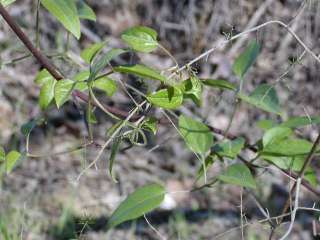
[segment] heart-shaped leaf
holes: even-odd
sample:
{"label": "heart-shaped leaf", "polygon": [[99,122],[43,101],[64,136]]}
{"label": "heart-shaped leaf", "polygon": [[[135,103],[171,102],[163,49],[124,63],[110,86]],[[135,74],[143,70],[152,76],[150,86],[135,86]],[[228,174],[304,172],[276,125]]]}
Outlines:
{"label": "heart-shaped leaf", "polygon": [[80,21],[75,1],[73,0],[41,0],[42,5],[54,16],[58,19],[60,23],[78,39],[79,39],[81,34],[80,29]]}
{"label": "heart-shaped leaf", "polygon": [[97,54],[105,47],[106,43],[107,42],[102,42],[100,43],[96,43],[91,45],[87,48],[82,51],[80,55],[83,60],[88,64],[90,64]]}
{"label": "heart-shaped leaf", "polygon": [[73,81],[68,79],[64,79],[59,81],[55,84],[54,92],[54,96],[57,107],[58,108],[60,108],[69,98],[73,89],[74,88],[76,83]]}
{"label": "heart-shaped leaf", "polygon": [[101,78],[100,78],[96,80],[95,80],[93,85],[94,87],[103,91],[110,97],[114,95],[114,94],[117,90],[117,86],[116,82],[112,79],[105,77]]}
{"label": "heart-shaped leaf", "polygon": [[243,187],[256,188],[256,184],[254,179],[250,171],[246,165],[238,163],[230,165],[223,173],[222,173],[217,177],[219,180],[228,183],[238,185]]}
{"label": "heart-shaped leaf", "polygon": [[281,113],[281,109],[276,91],[275,91],[274,87],[267,84],[260,84],[249,96],[242,94],[238,94],[239,98],[248,103],[265,111],[278,114],[280,115]]}
{"label": "heart-shaped leaf", "polygon": [[209,128],[204,124],[189,117],[187,117],[183,115],[182,114],[179,118],[179,129],[181,134],[190,150],[191,150],[197,153],[203,154],[207,152],[211,147],[213,144],[213,136]]}
{"label": "heart-shaped leaf", "polygon": [[158,46],[157,37],[157,33],[153,29],[146,27],[141,26],[137,26],[129,29],[122,33],[121,37],[123,41],[127,43],[133,50],[147,53],[152,51],[156,49]]}
{"label": "heart-shaped leaf", "polygon": [[241,78],[245,75],[248,70],[254,63],[260,51],[260,46],[255,40],[251,42],[250,43],[243,53],[236,59],[233,66],[233,70],[236,75]]}
{"label": "heart-shaped leaf", "polygon": [[183,94],[180,89],[176,88],[169,88],[167,89],[163,89],[156,92],[148,96],[147,98],[150,103],[156,106],[166,109],[173,109],[177,108],[182,104],[183,100]]}
{"label": "heart-shaped leaf", "polygon": [[135,219],[146,214],[154,209],[160,205],[163,200],[165,195],[165,191],[164,187],[158,184],[152,184],[144,186],[138,189],[134,192],[129,195],[118,207],[114,212],[108,221],[107,228],[109,229],[123,222],[130,220]]}

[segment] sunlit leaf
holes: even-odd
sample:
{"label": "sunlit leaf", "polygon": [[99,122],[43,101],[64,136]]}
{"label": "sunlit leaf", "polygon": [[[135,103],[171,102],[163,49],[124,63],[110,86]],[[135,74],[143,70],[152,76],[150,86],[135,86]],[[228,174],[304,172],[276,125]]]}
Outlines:
{"label": "sunlit leaf", "polygon": [[8,174],[11,173],[18,160],[20,159],[21,155],[19,152],[15,151],[11,151],[6,155],[5,159],[5,163],[3,164],[5,168],[5,172]]}
{"label": "sunlit leaf", "polygon": [[0,148],[0,163],[4,162],[5,160],[5,151],[3,147],[1,145]]}
{"label": "sunlit leaf", "polygon": [[199,107],[201,105],[202,89],[202,85],[199,79],[195,76],[191,76],[190,78],[182,82],[179,87],[182,91],[184,95],[184,98],[188,98],[192,99]]}
{"label": "sunlit leaf", "polygon": [[69,98],[76,83],[73,81],[68,79],[64,79],[59,81],[55,84],[54,95],[55,101],[58,109],[59,108],[69,99]]}
{"label": "sunlit leaf", "polygon": [[109,229],[117,225],[126,221],[138,218],[158,207],[164,199],[165,191],[164,187],[158,184],[152,184],[139,188],[128,196],[118,207],[114,212],[108,221],[107,228]]}
{"label": "sunlit leaf", "polygon": [[261,129],[264,130],[268,130],[274,126],[275,125],[273,121],[272,120],[268,120],[264,119],[265,120],[260,120],[257,122],[257,126]]}
{"label": "sunlit leaf", "polygon": [[185,115],[180,115],[179,120],[179,129],[181,134],[190,150],[194,151],[194,152],[202,154],[206,153],[210,149],[213,144],[213,136],[209,128],[204,124],[189,117],[183,116]]}
{"label": "sunlit leaf", "polygon": [[5,7],[11,4],[17,0],[0,0],[1,4]]}
{"label": "sunlit leaf", "polygon": [[239,98],[248,103],[265,111],[278,114],[281,114],[281,109],[278,97],[274,87],[266,84],[260,84],[249,96],[242,94],[238,94]]}
{"label": "sunlit leaf", "polygon": [[125,42],[134,50],[147,53],[152,51],[156,49],[158,46],[157,37],[157,33],[153,29],[146,27],[141,26],[137,26],[129,29],[122,33],[121,37],[124,42]]}
{"label": "sunlit leaf", "polygon": [[37,85],[41,86],[47,82],[53,80],[54,78],[46,69],[42,69],[44,70],[39,71],[34,81]]}
{"label": "sunlit leaf", "polygon": [[80,22],[77,10],[76,4],[74,0],[41,0],[42,5],[54,16],[58,19],[60,23],[78,39],[79,39],[81,34],[80,29]]}
{"label": "sunlit leaf", "polygon": [[96,43],[91,45],[82,51],[80,55],[83,60],[88,64],[90,64],[97,54],[105,47],[106,43],[107,42],[103,42],[99,43]]}
{"label": "sunlit leaf", "polygon": [[292,136],[293,133],[291,129],[290,128],[282,127],[276,127],[269,129],[264,135],[262,141],[264,147],[266,147],[284,139],[286,139],[291,136]]}
{"label": "sunlit leaf", "polygon": [[155,135],[157,132],[157,119],[153,117],[149,117],[145,119],[141,125],[141,129],[142,128],[146,130],[150,131]]}
{"label": "sunlit leaf", "polygon": [[152,68],[139,64],[135,64],[137,65],[120,66],[114,67],[114,71],[122,73],[132,74],[142,78],[157,80],[164,82],[166,82],[166,77],[160,74],[160,72]]}
{"label": "sunlit leaf", "polygon": [[177,108],[182,104],[183,100],[183,95],[180,89],[176,88],[170,88],[168,89],[163,89],[156,92],[148,96],[147,98],[150,103],[156,106],[166,109],[173,109]]}
{"label": "sunlit leaf", "polygon": [[238,56],[234,63],[233,68],[234,73],[238,76],[238,77],[243,78],[243,77],[251,66],[253,65],[260,51],[260,46],[255,40],[251,42],[250,42],[248,46],[243,53]]}
{"label": "sunlit leaf", "polygon": [[50,78],[43,84],[40,91],[39,102],[40,108],[43,110],[47,108],[50,104],[54,98],[54,91],[55,85],[57,81],[55,79],[51,78]]}
{"label": "sunlit leaf", "polygon": [[103,91],[109,96],[113,96],[115,92],[116,92],[118,87],[117,86],[116,82],[112,79],[105,77],[101,78],[100,78],[96,80],[95,80],[93,85],[94,87]]}
{"label": "sunlit leaf", "polygon": [[249,169],[246,165],[238,163],[230,165],[223,173],[222,173],[217,177],[219,180],[227,183],[232,184],[238,185],[243,187],[256,188],[256,184],[254,179]]}

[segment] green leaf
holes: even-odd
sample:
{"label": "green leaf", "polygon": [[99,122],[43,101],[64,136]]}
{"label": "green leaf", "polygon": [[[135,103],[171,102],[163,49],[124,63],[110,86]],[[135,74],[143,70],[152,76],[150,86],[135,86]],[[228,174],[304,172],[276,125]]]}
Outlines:
{"label": "green leaf", "polygon": [[156,92],[148,96],[147,98],[150,103],[156,106],[166,109],[175,109],[179,107],[183,102],[183,95],[180,89],[176,88],[170,88],[166,89],[163,89]]}
{"label": "green leaf", "polygon": [[37,85],[42,86],[47,82],[50,81],[54,79],[52,75],[45,69],[42,70],[37,74],[35,79],[34,81]]}
{"label": "green leaf", "polygon": [[113,166],[116,155],[118,152],[120,147],[121,141],[122,140],[121,137],[116,137],[113,141],[113,146],[112,144],[111,152],[109,160],[109,173],[111,177],[114,182],[118,182],[117,181],[113,173]]}
{"label": "green leaf", "polygon": [[79,0],[77,4],[78,15],[80,19],[85,19],[93,21],[96,21],[96,16],[94,12],[90,6],[86,4],[83,0]]}
{"label": "green leaf", "polygon": [[54,92],[54,96],[57,107],[58,108],[60,108],[69,98],[74,88],[76,83],[73,81],[68,79],[64,79],[59,81],[55,84]]}
{"label": "green leaf", "polygon": [[233,70],[236,75],[241,78],[245,75],[248,70],[254,63],[260,51],[260,46],[255,40],[251,42],[250,43],[243,53],[236,59],[233,66]]}
{"label": "green leaf", "polygon": [[1,145],[0,148],[0,163],[4,162],[5,160],[5,151],[3,147]]}
{"label": "green leaf", "polygon": [[184,95],[184,98],[190,98],[199,106],[201,105],[202,89],[202,85],[199,79],[195,76],[191,76],[190,78],[182,82],[180,86],[176,86],[179,87],[181,89]]}
{"label": "green leaf", "polygon": [[265,148],[269,145],[271,145],[275,143],[276,142],[283,141],[281,140],[286,139],[291,136],[292,136],[293,133],[291,129],[290,128],[282,127],[276,127],[269,129],[264,135],[262,141],[264,149]]}
{"label": "green leaf", "polygon": [[88,79],[90,75],[90,71],[82,71],[75,75],[72,79],[76,82],[77,82],[74,88],[75,89],[82,91],[84,91],[88,89],[88,84],[84,81],[88,80]]}
{"label": "green leaf", "polygon": [[152,68],[139,64],[135,64],[137,65],[122,66],[118,66],[113,68],[116,72],[132,74],[137,76],[140,77],[148,79],[158,80],[162,82],[166,82],[166,77],[160,74],[160,72]]}
{"label": "green leaf", "polygon": [[309,153],[312,147],[312,143],[308,141],[303,139],[289,138],[285,138],[283,139],[277,140],[268,145],[264,147],[262,152],[261,153],[262,156],[268,155],[283,156],[288,156],[305,155]]}
{"label": "green leaf", "polygon": [[112,79],[105,77],[101,78],[100,78],[96,80],[95,80],[93,85],[94,87],[103,91],[110,97],[114,95],[114,94],[117,90],[117,86],[116,82]]}
{"label": "green leaf", "polygon": [[254,179],[249,169],[246,165],[238,163],[230,165],[223,173],[222,173],[217,177],[219,180],[228,183],[238,185],[244,187],[252,188],[256,189],[256,184]]}
{"label": "green leaf", "polygon": [[272,120],[268,120],[264,119],[265,120],[259,120],[257,123],[257,125],[260,129],[264,130],[268,130],[274,126],[274,122]]}
{"label": "green leaf", "polygon": [[213,144],[213,136],[209,128],[204,124],[189,117],[183,116],[185,115],[180,115],[179,120],[179,130],[187,145],[190,149],[191,150],[197,153],[203,154],[207,152],[211,147]]}
{"label": "green leaf", "polygon": [[165,191],[164,187],[158,184],[152,184],[139,188],[134,192],[129,195],[118,207],[114,212],[108,221],[107,228],[109,229],[123,222],[130,220],[135,219],[146,214],[159,206],[164,199]]}
{"label": "green leaf", "polygon": [[129,29],[122,33],[121,37],[123,41],[127,43],[133,50],[148,53],[154,50],[158,47],[157,37],[157,33],[153,29],[146,27],[141,26],[137,26]]}
{"label": "green leaf", "polygon": [[236,85],[229,82],[225,80],[219,79],[201,79],[201,80],[204,85],[216,88],[224,89],[229,90],[236,91],[237,89]]}
{"label": "green leaf", "polygon": [[263,110],[271,113],[275,113],[281,115],[281,109],[276,91],[275,91],[274,87],[270,86],[266,84],[260,84],[248,97],[247,95],[239,94],[239,98],[248,103]]}
{"label": "green leaf", "polygon": [[96,43],[91,45],[87,48],[82,51],[80,55],[83,60],[88,64],[90,64],[98,53],[105,47],[106,43],[107,42],[102,42],[100,43]]}
{"label": "green leaf", "polygon": [[54,91],[55,85],[57,81],[55,79],[51,78],[50,78],[43,84],[40,91],[39,102],[40,108],[43,110],[47,108],[50,104],[54,98]]}
{"label": "green leaf", "polygon": [[2,0],[0,1],[3,6],[5,7],[11,4],[17,0]]}
{"label": "green leaf", "polygon": [[145,119],[141,125],[141,128],[152,132],[155,136],[157,132],[157,119],[153,117],[149,117]]}
{"label": "green leaf", "polygon": [[20,159],[21,155],[19,152],[15,151],[10,151],[6,156],[4,166],[5,167],[5,171],[7,174],[11,173],[18,160]]}
{"label": "green leaf", "polygon": [[93,81],[96,77],[98,73],[104,69],[109,63],[111,60],[124,53],[128,51],[121,49],[117,48],[113,48],[115,49],[112,49],[95,61],[94,62],[91,67],[90,72],[89,82]]}
{"label": "green leaf", "polygon": [[304,126],[309,125],[316,124],[320,124],[320,117],[316,116],[313,116],[309,117],[306,116],[302,117],[294,117],[290,118],[286,121],[279,125],[283,127],[295,128]]}
{"label": "green leaf", "polygon": [[42,5],[53,15],[58,19],[60,23],[78,39],[79,39],[81,34],[80,27],[80,21],[77,10],[76,5],[74,0],[41,0]]}
{"label": "green leaf", "polygon": [[228,140],[224,142],[216,144],[213,148],[212,151],[216,154],[221,157],[225,157],[233,159],[240,153],[244,146],[245,142],[244,138],[238,137],[240,138],[238,138],[234,140]]}

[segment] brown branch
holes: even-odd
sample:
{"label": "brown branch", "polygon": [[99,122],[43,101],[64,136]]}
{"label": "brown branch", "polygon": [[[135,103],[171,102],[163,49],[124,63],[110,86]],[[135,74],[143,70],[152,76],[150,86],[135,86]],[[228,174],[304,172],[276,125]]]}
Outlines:
{"label": "brown branch", "polygon": [[[62,75],[46,56],[41,53],[32,43],[30,40],[21,29],[15,21],[0,2],[0,14],[18,37],[24,44],[41,65],[58,81],[64,78]],[[314,153],[312,150],[307,158],[304,166],[300,173],[296,176],[292,174],[288,173],[288,171],[281,169],[276,166],[278,169],[296,179],[300,176],[303,176],[304,172],[306,168],[310,163]],[[117,108],[108,106],[103,106],[110,112],[121,117],[128,117],[128,112],[121,110]],[[89,98],[86,94],[77,90],[73,91],[73,96],[74,96],[86,102],[87,102]],[[320,192],[316,189],[313,188],[310,184],[303,180],[302,183],[304,187],[305,187],[319,197],[320,197]],[[212,127],[213,126],[208,126],[213,133],[224,136],[224,131],[220,129]],[[227,134],[227,138],[232,140],[238,137],[231,134]],[[258,152],[256,148],[251,146],[247,146],[247,148],[254,152]],[[320,141],[320,134],[317,140],[314,145],[315,149],[317,144],[318,145]],[[163,119],[160,119],[159,122],[164,124],[168,122]],[[137,119],[138,115],[132,117],[132,119]]]}

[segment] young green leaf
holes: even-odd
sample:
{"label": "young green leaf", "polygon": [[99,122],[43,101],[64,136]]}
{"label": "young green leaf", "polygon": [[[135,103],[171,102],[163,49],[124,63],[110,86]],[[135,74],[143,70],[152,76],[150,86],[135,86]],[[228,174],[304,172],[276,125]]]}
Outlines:
{"label": "young green leaf", "polygon": [[280,126],[284,127],[295,128],[304,126],[309,125],[316,124],[320,124],[320,117],[314,116],[309,117],[305,116],[303,117],[294,117],[290,118],[286,121],[280,124]]}
{"label": "young green leaf", "polygon": [[150,131],[155,135],[156,135],[157,131],[157,119],[153,117],[149,117],[147,118],[142,122],[141,127],[143,129]]}
{"label": "young green leaf", "polygon": [[39,100],[39,104],[41,109],[44,110],[48,107],[54,98],[54,91],[55,85],[57,81],[55,79],[51,78],[50,77],[42,86],[40,92]]}
{"label": "young green leaf", "polygon": [[151,184],[143,187],[139,188],[128,196],[118,207],[114,212],[108,221],[107,228],[109,229],[119,224],[129,220],[135,219],[146,214],[159,206],[164,199],[165,191],[164,187],[158,184]]}
{"label": "young green leaf", "polygon": [[238,88],[234,84],[222,79],[201,79],[201,81],[204,85],[216,88],[224,89],[229,90],[236,91],[237,89]]}
{"label": "young green leaf", "polygon": [[158,80],[162,82],[166,82],[166,77],[160,74],[160,72],[152,68],[139,64],[135,64],[137,65],[122,66],[118,66],[113,68],[116,72],[132,74],[142,78],[150,79],[154,80]]}
{"label": "young green leaf", "polygon": [[7,174],[11,173],[18,160],[21,158],[21,154],[19,152],[15,151],[10,151],[6,156],[4,165],[5,171]]}
{"label": "young green leaf", "polygon": [[90,71],[89,82],[93,81],[97,76],[97,74],[101,71],[109,64],[111,60],[124,53],[128,51],[121,49],[117,48],[113,48],[115,49],[112,49],[95,61],[94,62],[91,67]]}
{"label": "young green leaf", "polygon": [[244,187],[252,188],[256,189],[256,184],[254,179],[250,171],[246,165],[238,163],[230,165],[223,173],[222,173],[217,177],[219,180],[228,183],[238,185]]}
{"label": "young green leaf", "polygon": [[150,103],[156,106],[166,109],[175,109],[179,107],[182,104],[183,100],[183,95],[180,89],[176,88],[169,88],[167,89],[163,89],[156,92],[148,96],[147,98]]}
{"label": "young green leaf", "polygon": [[260,46],[255,40],[251,42],[250,43],[243,53],[236,59],[233,66],[233,70],[236,75],[241,78],[245,75],[248,70],[254,63],[260,51]]}
{"label": "young green leaf", "polygon": [[270,86],[266,84],[260,84],[248,97],[247,95],[239,94],[239,98],[248,103],[265,111],[272,113],[281,114],[281,108],[280,106],[278,97],[276,92],[273,86]]}
{"label": "young green leaf", "polygon": [[275,127],[270,129],[264,134],[262,141],[264,149],[265,148],[269,145],[271,145],[284,139],[286,139],[294,134],[290,128],[282,127]]}
{"label": "young green leaf", "polygon": [[50,81],[54,79],[52,75],[45,69],[42,70],[37,74],[35,79],[34,81],[37,85],[42,86],[47,82]]}
{"label": "young green leaf", "polygon": [[181,134],[187,145],[190,149],[191,150],[197,153],[202,154],[206,153],[211,147],[213,144],[213,136],[209,128],[204,124],[189,117],[183,116],[185,115],[180,115],[179,120],[179,129]]}
{"label": "young green leaf", "polygon": [[81,0],[77,2],[77,7],[78,15],[80,19],[84,19],[94,21],[96,21],[96,16],[94,12],[90,6],[86,4],[83,0]]}
{"label": "young green leaf", "polygon": [[5,7],[11,4],[17,0],[0,0],[1,4]]}
{"label": "young green leaf", "polygon": [[246,141],[242,138],[240,137],[234,140],[228,140],[224,142],[216,144],[212,149],[212,151],[216,154],[221,157],[225,157],[233,159],[240,153],[244,146],[245,142]]}
{"label": "young green leaf", "polygon": [[184,95],[184,98],[190,98],[199,106],[201,105],[202,89],[202,85],[199,79],[195,76],[191,76],[190,78],[182,82],[178,87],[180,88]]}
{"label": "young green leaf", "polygon": [[77,82],[74,88],[75,89],[80,91],[84,91],[88,89],[88,85],[85,81],[89,79],[90,73],[90,71],[82,71],[75,75],[72,79],[73,81]]}
{"label": "young green leaf", "polygon": [[79,39],[81,34],[80,29],[80,21],[77,10],[76,4],[74,0],[41,0],[42,5],[54,16],[58,19],[60,23],[78,39]]}
{"label": "young green leaf", "polygon": [[117,86],[116,82],[112,79],[105,77],[101,78],[100,78],[96,80],[95,80],[93,85],[94,87],[103,91],[110,97],[114,95],[114,94],[117,90]]}
{"label": "young green leaf", "polygon": [[312,143],[308,141],[303,139],[291,138],[284,138],[275,141],[269,144],[264,147],[262,152],[261,153],[262,156],[270,155],[279,156],[290,156],[305,155],[309,153],[312,147]]}
{"label": "young green leaf", "polygon": [[264,130],[268,130],[272,128],[273,126],[274,128],[275,123],[271,120],[263,119],[265,120],[260,120],[257,122],[257,126],[261,129]]}
{"label": "young green leaf", "polygon": [[91,45],[87,48],[82,51],[80,55],[83,60],[88,64],[90,64],[98,53],[105,47],[106,43],[107,42],[102,42],[100,43],[96,43]]}
{"label": "young green leaf", "polygon": [[74,88],[76,83],[73,81],[68,79],[64,79],[59,81],[55,84],[54,91],[54,96],[57,107],[58,108],[60,108],[69,98]]}
{"label": "young green leaf", "polygon": [[153,29],[146,27],[141,26],[137,26],[129,29],[122,33],[121,37],[123,41],[127,43],[133,50],[148,53],[154,50],[158,47],[157,37],[157,33]]}

